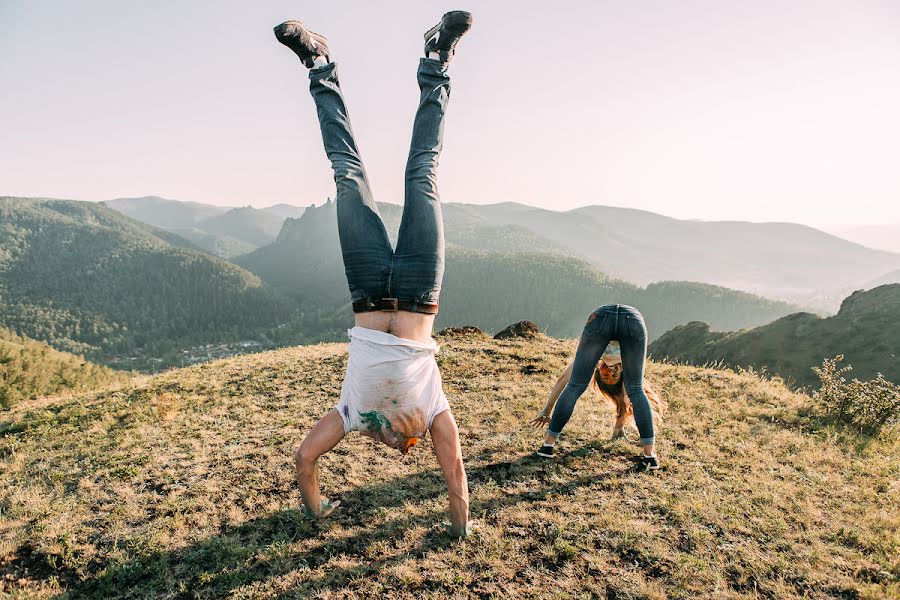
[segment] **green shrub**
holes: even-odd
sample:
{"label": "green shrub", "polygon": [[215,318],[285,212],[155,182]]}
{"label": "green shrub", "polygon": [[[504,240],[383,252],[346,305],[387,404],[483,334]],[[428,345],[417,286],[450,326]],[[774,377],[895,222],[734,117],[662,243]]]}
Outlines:
{"label": "green shrub", "polygon": [[860,429],[864,433],[875,434],[883,428],[892,426],[900,422],[900,386],[888,381],[880,374],[870,381],[861,381],[855,378],[848,382],[843,375],[853,369],[850,365],[841,367],[837,364],[844,360],[843,354],[831,359],[826,359],[820,367],[812,368],[820,379],[821,385],[814,397],[828,415],[836,420]]}

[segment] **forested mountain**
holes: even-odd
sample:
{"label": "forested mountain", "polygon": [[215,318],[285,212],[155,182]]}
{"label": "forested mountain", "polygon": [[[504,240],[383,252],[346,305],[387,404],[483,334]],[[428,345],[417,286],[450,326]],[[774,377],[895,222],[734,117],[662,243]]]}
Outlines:
{"label": "forested mountain", "polygon": [[226,235],[220,235],[211,233],[195,228],[186,229],[174,228],[169,231],[188,240],[200,249],[219,257],[229,259],[249,253],[257,249],[257,245]]}
{"label": "forested mountain", "polygon": [[[533,250],[556,248],[551,241],[534,248],[532,244],[543,242],[533,232],[512,227],[495,227],[483,236],[467,234],[483,227],[476,220],[465,227],[447,226],[447,265],[437,326],[474,325],[494,331],[522,318],[534,321],[554,336],[578,336],[588,313],[599,305],[612,302],[629,303],[644,311],[654,337],[674,325],[698,318],[708,318],[723,327],[744,327],[766,322],[797,309],[790,305],[710,285],[680,282],[654,284],[644,288],[607,277],[585,261],[549,252],[539,253]],[[349,299],[341,259],[334,202],[318,207],[309,207],[300,220],[288,220],[275,243],[236,260],[238,264],[257,274],[266,282],[297,299],[306,309],[320,311],[328,307],[344,307]],[[498,228],[508,234],[499,238],[500,244],[513,252],[492,252],[460,247],[463,240],[496,240]],[[389,233],[396,234],[401,210],[393,205],[379,205]],[[463,213],[455,215],[452,223],[466,222]]]}
{"label": "forested mountain", "polygon": [[97,358],[111,352],[132,352],[138,348],[153,356],[187,343],[239,339],[284,322],[294,314],[294,303],[265,284],[258,277],[230,263],[191,248],[188,242],[170,233],[138,223],[99,203],[0,197],[0,324],[61,349]]}
{"label": "forested mountain", "polygon": [[56,394],[66,390],[78,391],[90,389],[120,380],[124,381],[128,375],[86,361],[81,357],[55,350],[48,345],[15,334],[10,330],[0,327],[0,408],[6,408],[20,401],[35,397]]}
{"label": "forested mountain", "polygon": [[712,330],[707,322],[694,322],[674,328],[652,344],[649,350],[654,357],[699,364],[722,361],[729,366],[764,368],[800,385],[814,385],[817,379],[811,369],[822,364],[823,359],[841,354],[845,356],[845,362],[853,367],[852,376],[862,379],[871,379],[878,373],[900,384],[900,284],[882,286],[865,292],[858,292],[845,299],[837,315],[823,319],[808,313],[791,314],[766,325],[747,330],[726,332]]}

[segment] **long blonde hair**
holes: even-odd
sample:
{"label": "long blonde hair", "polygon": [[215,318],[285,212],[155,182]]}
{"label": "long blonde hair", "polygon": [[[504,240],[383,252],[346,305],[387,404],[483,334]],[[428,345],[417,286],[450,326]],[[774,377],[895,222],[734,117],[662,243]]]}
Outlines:
{"label": "long blonde hair", "polygon": [[[634,424],[633,411],[631,403],[624,390],[624,377],[620,376],[618,382],[612,386],[603,382],[600,376],[599,367],[595,367],[591,386],[616,408],[616,418],[628,417],[628,421]],[[661,415],[666,407],[666,403],[645,378],[644,383],[644,391],[650,403],[655,421],[661,419]]]}

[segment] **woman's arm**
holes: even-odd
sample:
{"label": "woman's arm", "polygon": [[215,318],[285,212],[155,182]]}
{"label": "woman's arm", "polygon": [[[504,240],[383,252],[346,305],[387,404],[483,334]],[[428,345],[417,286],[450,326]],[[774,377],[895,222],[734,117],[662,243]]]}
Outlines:
{"label": "woman's arm", "polygon": [[551,392],[543,410],[539,413],[538,417],[532,420],[531,424],[537,427],[545,426],[549,421],[554,407],[560,395],[568,383],[571,377],[574,362],[570,362],[568,366],[560,376],[557,381]]}

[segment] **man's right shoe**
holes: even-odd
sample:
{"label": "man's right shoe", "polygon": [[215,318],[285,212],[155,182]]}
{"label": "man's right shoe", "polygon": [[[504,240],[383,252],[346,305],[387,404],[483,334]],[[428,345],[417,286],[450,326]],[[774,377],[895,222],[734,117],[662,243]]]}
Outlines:
{"label": "man's right shoe", "polygon": [[273,28],[277,40],[292,50],[302,60],[306,67],[313,68],[315,59],[320,56],[324,58],[330,62],[326,38],[306,28],[302,22],[295,20],[291,20],[280,24]]}
{"label": "man's right shoe", "polygon": [[536,451],[536,455],[541,457],[548,458],[553,458],[554,454],[554,446],[544,444]]}
{"label": "man's right shoe", "polygon": [[443,15],[441,21],[425,33],[425,45],[424,49],[426,58],[430,52],[438,52],[441,62],[448,62],[455,53],[455,48],[460,39],[471,28],[473,21],[471,13],[464,11],[452,11]]}

